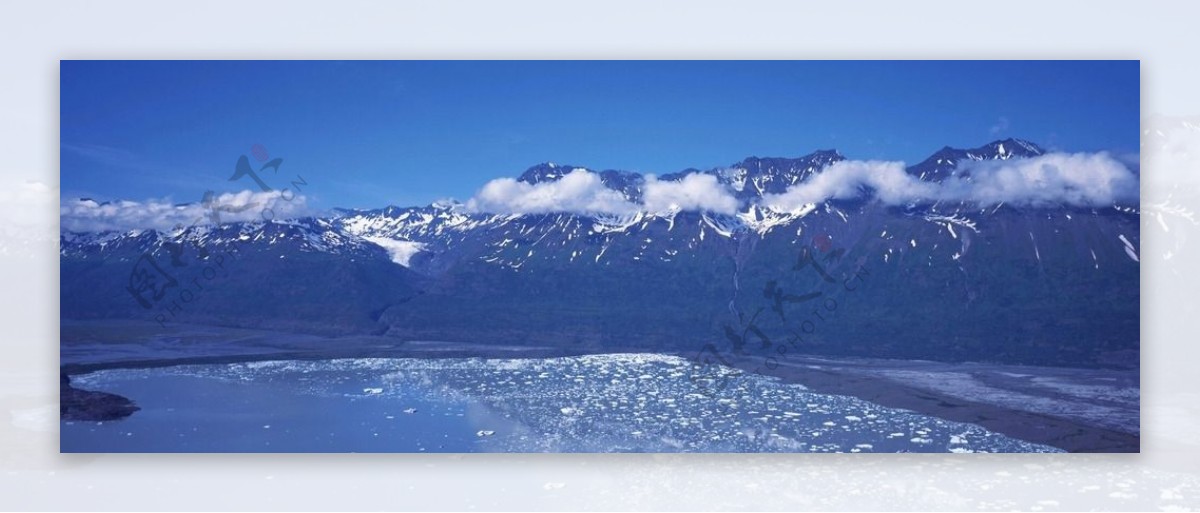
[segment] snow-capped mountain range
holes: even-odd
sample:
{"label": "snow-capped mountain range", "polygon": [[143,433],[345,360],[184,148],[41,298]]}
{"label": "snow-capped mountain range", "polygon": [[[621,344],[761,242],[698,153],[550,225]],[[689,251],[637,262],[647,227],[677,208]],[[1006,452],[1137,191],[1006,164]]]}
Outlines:
{"label": "snow-capped mountain range", "polygon": [[[418,207],[390,206],[378,209],[335,209],[328,217],[232,223],[217,227],[202,225],[175,232],[141,230],[82,233],[63,230],[61,254],[68,257],[131,247],[140,252],[153,251],[171,239],[208,248],[247,243],[283,245],[296,251],[341,254],[359,254],[373,251],[365,245],[374,245],[390,253],[399,264],[411,267],[411,258],[420,252],[438,253],[462,244],[475,232],[491,232],[508,225],[523,226],[514,233],[528,233],[526,224],[543,225],[547,215],[469,213],[461,202],[445,201]],[[780,194],[829,165],[847,159],[835,150],[821,150],[798,158],[747,158],[730,166],[702,171],[691,169],[661,176],[660,180],[678,180],[690,173],[712,174],[742,200],[742,211],[733,216],[708,213],[695,215],[696,238],[701,241],[706,236],[731,237],[736,231],[750,231],[762,234],[806,216],[808,212],[781,212],[752,202],[768,194]],[[1002,160],[1043,155],[1042,148],[1023,140],[1010,139],[967,150],[946,147],[908,170],[914,176],[933,181],[952,176],[958,162],[965,160]],[[558,222],[591,225],[591,233],[612,234],[662,221],[672,228],[681,211],[667,211],[617,215],[550,215]],[[632,172],[608,170],[598,172],[605,185],[637,203],[641,198],[645,175]],[[585,167],[548,162],[529,167],[517,181],[534,184],[556,181],[575,169],[591,170]],[[951,210],[945,217],[954,218],[967,204],[939,210]],[[833,204],[822,205],[826,212],[839,211]]]}
{"label": "snow-capped mountain range", "polygon": [[[326,217],[192,227],[178,232],[141,231],[61,234],[63,318],[142,318],[168,322],[198,322],[324,332],[371,331],[406,339],[577,345],[686,352],[711,344],[729,351],[776,351],[789,336],[804,339],[790,350],[816,353],[1072,365],[1125,364],[1138,347],[1138,205],[1019,207],[958,202],[888,205],[867,197],[831,200],[786,210],[765,206],[760,199],[784,193],[846,158],[835,150],[822,150],[797,158],[747,158],[730,166],[662,175],[655,180],[677,181],[694,172],[712,176],[739,201],[733,214],[674,209],[613,214],[476,212],[461,203],[444,202],[426,206],[336,210]],[[971,149],[943,148],[905,172],[920,181],[965,180],[963,162],[1037,158],[1047,152],[1031,142],[1008,138]],[[145,256],[176,282],[146,308],[129,291],[133,270]],[[636,172],[596,171],[604,185],[634,204],[642,201],[648,178]],[[516,181],[532,185],[557,181],[581,166],[546,163],[528,168]],[[187,302],[180,296],[189,271],[200,276]],[[827,307],[836,303],[819,324],[803,312]]]}

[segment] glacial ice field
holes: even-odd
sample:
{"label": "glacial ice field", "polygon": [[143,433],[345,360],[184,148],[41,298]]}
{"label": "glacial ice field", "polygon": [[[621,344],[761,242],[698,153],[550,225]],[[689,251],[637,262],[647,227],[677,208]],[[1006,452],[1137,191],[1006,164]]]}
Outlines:
{"label": "glacial ice field", "polygon": [[717,366],[698,367],[682,357],[654,354],[610,354],[538,359],[431,359],[387,358],[276,361],[104,370],[73,377],[75,387],[119,394],[135,401],[142,409],[124,420],[107,422],[62,422],[60,445],[63,452],[1059,452],[1057,448],[1020,441],[976,426],[881,406],[857,398],[813,393],[798,385]]}

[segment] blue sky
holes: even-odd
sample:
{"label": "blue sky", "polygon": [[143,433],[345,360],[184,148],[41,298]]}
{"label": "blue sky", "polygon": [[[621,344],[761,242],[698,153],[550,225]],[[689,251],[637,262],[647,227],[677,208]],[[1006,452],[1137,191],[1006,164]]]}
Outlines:
{"label": "blue sky", "polygon": [[834,147],[850,158],[919,161],[943,146],[972,147],[1005,137],[1025,138],[1053,150],[1137,153],[1139,138],[1139,64],[1135,61],[816,61],[672,61],[392,62],[346,61],[63,61],[61,65],[61,189],[63,198],[199,200],[206,190],[235,191],[254,187],[250,181],[229,182],[237,159],[257,143],[284,161],[277,175],[263,175],[281,187],[300,174],[308,183],[303,192],[319,208],[425,204],[443,198],[467,199],[491,178],[516,175],[533,164],[549,161],[606,169],[659,173],[729,165],[747,156],[797,156]]}

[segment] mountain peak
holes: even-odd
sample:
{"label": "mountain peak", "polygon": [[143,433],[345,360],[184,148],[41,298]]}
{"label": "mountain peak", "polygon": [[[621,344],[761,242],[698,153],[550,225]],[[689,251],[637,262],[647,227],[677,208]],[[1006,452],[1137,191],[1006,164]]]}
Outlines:
{"label": "mountain peak", "polygon": [[809,154],[795,158],[777,157],[748,157],[726,169],[717,173],[735,192],[735,196],[741,199],[756,197],[766,194],[776,194],[784,192],[790,187],[805,180],[825,167],[839,161],[845,160],[844,156],[835,149],[816,150]]}
{"label": "mountain peak", "polygon": [[787,157],[767,157],[749,156],[733,166],[743,167],[765,163],[778,167],[783,166],[795,165],[802,163],[807,164],[816,162],[825,163],[830,163],[846,159],[837,149],[818,149],[808,154],[793,158]]}
{"label": "mountain peak", "polygon": [[931,155],[923,161],[908,168],[909,173],[917,176],[922,179],[932,181],[939,181],[954,174],[958,162],[966,160],[1005,160],[1013,158],[1026,158],[1040,156],[1046,154],[1045,150],[1036,144],[1026,140],[1011,137],[1005,139],[993,141],[976,148],[963,149],[946,146]]}
{"label": "mountain peak", "polygon": [[814,151],[812,154],[808,155],[808,157],[835,157],[841,159],[845,159],[844,155],[840,153],[837,149],[831,149],[822,149]]}
{"label": "mountain peak", "polygon": [[433,201],[428,207],[438,210],[443,210],[447,211],[452,210],[459,210],[464,207],[464,203],[452,198],[444,199]]}
{"label": "mountain peak", "polygon": [[533,184],[556,180],[561,178],[576,169],[588,169],[580,166],[558,164],[554,162],[545,162],[535,165],[529,168],[518,177],[517,181]]}
{"label": "mountain peak", "polygon": [[995,141],[976,149],[976,151],[983,150],[987,153],[997,155],[1001,158],[1024,157],[1030,157],[1043,155],[1047,152],[1039,146],[1031,142],[1022,139],[1010,138]]}

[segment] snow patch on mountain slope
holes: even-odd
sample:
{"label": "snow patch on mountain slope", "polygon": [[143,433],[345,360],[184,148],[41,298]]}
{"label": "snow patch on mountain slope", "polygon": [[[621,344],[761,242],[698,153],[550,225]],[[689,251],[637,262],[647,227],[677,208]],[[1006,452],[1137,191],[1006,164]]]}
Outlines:
{"label": "snow patch on mountain slope", "polygon": [[385,249],[393,262],[406,267],[410,267],[410,262],[412,257],[426,249],[426,245],[418,242],[391,239],[384,237],[363,237],[364,239]]}

